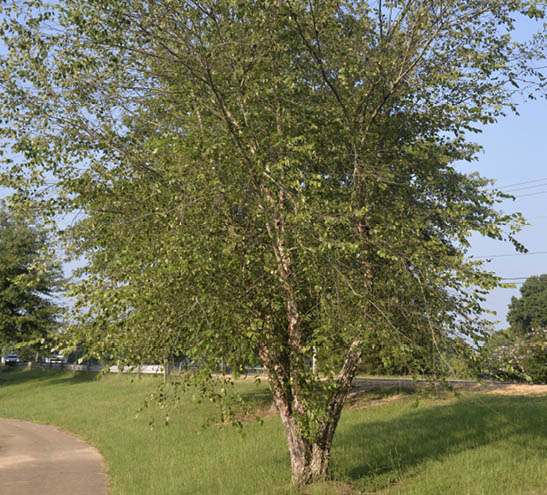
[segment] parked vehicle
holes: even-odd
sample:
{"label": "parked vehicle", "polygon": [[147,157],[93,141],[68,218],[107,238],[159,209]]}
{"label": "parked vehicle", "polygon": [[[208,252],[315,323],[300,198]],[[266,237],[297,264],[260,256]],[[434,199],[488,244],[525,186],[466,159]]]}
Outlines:
{"label": "parked vehicle", "polygon": [[7,354],[4,358],[3,360],[5,365],[8,366],[15,366],[20,362],[19,357],[18,355],[14,354]]}
{"label": "parked vehicle", "polygon": [[65,363],[66,361],[65,357],[63,355],[54,353],[50,356],[48,356],[43,359],[44,364],[55,365],[61,365]]}

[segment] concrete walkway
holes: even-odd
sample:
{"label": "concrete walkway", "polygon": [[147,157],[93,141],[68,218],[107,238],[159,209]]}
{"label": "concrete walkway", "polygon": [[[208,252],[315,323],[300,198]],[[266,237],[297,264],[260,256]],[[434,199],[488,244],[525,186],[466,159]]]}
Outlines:
{"label": "concrete walkway", "polygon": [[61,431],[55,427],[27,422],[0,418],[0,495],[16,494],[35,495],[107,495],[107,479],[101,454],[93,447],[72,435]]}

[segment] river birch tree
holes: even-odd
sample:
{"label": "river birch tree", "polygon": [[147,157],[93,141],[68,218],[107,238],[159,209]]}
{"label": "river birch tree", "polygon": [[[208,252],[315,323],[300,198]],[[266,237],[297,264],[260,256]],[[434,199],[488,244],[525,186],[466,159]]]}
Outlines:
{"label": "river birch tree", "polygon": [[[542,3],[531,0],[379,0],[375,2],[335,0],[97,0],[86,2],[62,0],[50,5],[37,0],[14,4],[3,1],[2,29],[5,46],[0,76],[4,99],[1,116],[6,162],[3,183],[18,190],[17,201],[41,206],[42,211],[81,211],[81,220],[65,232],[75,254],[86,256],[85,276],[75,290],[79,320],[73,335],[93,353],[133,364],[153,355],[185,354],[200,365],[199,383],[215,385],[209,374],[222,362],[237,373],[249,364],[262,363],[287,436],[293,482],[307,484],[327,476],[332,440],[351,384],[362,355],[375,352],[376,342],[395,349],[402,360],[418,345],[427,350],[433,364],[442,369],[444,351],[457,348],[458,338],[479,342],[488,328],[481,309],[482,297],[499,282],[482,265],[466,256],[471,232],[513,242],[520,218],[495,210],[501,196],[485,178],[460,172],[455,163],[475,160],[479,148],[468,137],[514,108],[516,94],[534,95],[542,88],[544,49]],[[518,17],[538,22],[539,34],[526,41],[513,41],[512,34]],[[311,360],[317,359],[319,374],[312,371]],[[214,394],[224,395],[224,384]]]}

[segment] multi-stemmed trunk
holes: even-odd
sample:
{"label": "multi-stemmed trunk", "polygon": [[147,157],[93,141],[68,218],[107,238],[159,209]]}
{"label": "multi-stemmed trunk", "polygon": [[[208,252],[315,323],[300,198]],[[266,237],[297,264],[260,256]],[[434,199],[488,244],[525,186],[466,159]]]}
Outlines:
{"label": "multi-stemmed trunk", "polygon": [[[263,348],[262,356],[274,401],[281,418],[287,438],[291,464],[292,482],[298,485],[303,485],[326,479],[328,472],[332,442],[341,414],[343,406],[361,358],[360,339],[355,339],[347,352],[345,361],[336,379],[336,387],[320,412],[322,417],[318,426],[314,427],[312,432],[306,430],[302,425],[302,418],[312,412],[307,410],[299,396],[299,387],[291,386],[287,376],[283,373],[285,369],[281,363],[272,361],[269,351]],[[311,379],[319,379],[317,376]]]}
{"label": "multi-stemmed trunk", "polygon": [[[294,271],[292,252],[286,224],[286,198],[284,188],[274,193],[265,181],[260,189],[270,214],[266,229],[270,237],[286,313],[286,325],[275,326],[273,315],[266,315],[267,329],[259,345],[259,353],[268,377],[268,381],[287,436],[293,482],[299,486],[326,478],[328,471],[332,441],[344,403],[361,358],[361,339],[356,335],[346,351],[342,366],[332,385],[330,397],[324,402],[311,407],[306,403],[304,389],[311,385],[319,385],[320,378],[317,372],[317,347],[313,346],[311,377],[304,356],[305,341],[303,330],[297,276]],[[319,424],[310,429],[305,427],[306,419],[312,414],[319,417]],[[361,219],[358,226],[359,237],[364,237]],[[369,277],[365,277],[365,287]]]}
{"label": "multi-stemmed trunk", "polygon": [[321,444],[308,439],[304,436],[297,425],[294,417],[282,417],[283,422],[287,436],[290,456],[292,479],[295,484],[302,485],[325,479],[327,475],[330,457],[330,452],[332,441],[332,434],[325,438],[325,442]]}

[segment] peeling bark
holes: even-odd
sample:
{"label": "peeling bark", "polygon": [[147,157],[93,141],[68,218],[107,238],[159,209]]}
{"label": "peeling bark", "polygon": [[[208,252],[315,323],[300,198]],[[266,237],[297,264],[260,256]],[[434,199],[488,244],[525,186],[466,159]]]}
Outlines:
{"label": "peeling bark", "polygon": [[323,480],[327,477],[330,460],[330,455],[334,434],[340,418],[344,403],[357,369],[361,356],[360,339],[356,338],[350,346],[339,374],[336,381],[338,387],[327,402],[324,419],[315,433],[311,438],[302,428],[298,420],[299,416],[307,415],[298,396],[300,390],[292,384],[289,367],[284,366],[282,354],[276,354],[272,352],[272,346],[262,345],[260,349],[260,356],[264,364],[275,405],[280,415],[286,434],[290,456],[292,480],[295,485],[303,485]]}

